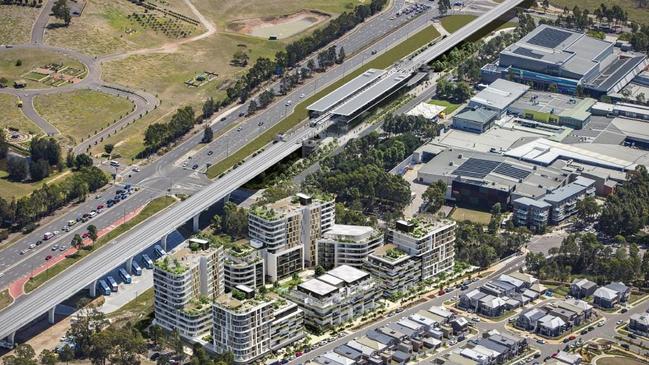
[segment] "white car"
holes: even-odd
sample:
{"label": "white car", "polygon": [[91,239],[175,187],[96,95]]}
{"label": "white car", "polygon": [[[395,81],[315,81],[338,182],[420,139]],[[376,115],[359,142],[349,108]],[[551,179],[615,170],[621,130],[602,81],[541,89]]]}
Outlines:
{"label": "white car", "polygon": [[56,230],[52,232],[55,236],[59,234],[61,232],[57,230]]}
{"label": "white car", "polygon": [[135,172],[140,172],[140,168],[136,166],[134,167],[133,167],[132,171]]}
{"label": "white car", "polygon": [[29,249],[33,249],[37,246],[36,245],[32,243],[32,244],[29,245]]}
{"label": "white car", "polygon": [[300,96],[300,98],[304,98],[305,96],[305,95],[303,92]]}

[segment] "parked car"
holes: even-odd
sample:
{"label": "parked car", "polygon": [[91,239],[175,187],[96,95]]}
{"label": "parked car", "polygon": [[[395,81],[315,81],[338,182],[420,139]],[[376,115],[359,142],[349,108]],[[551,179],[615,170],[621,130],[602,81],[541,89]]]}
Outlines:
{"label": "parked car", "polygon": [[46,261],[48,261],[53,257],[51,255],[47,255],[45,258]]}

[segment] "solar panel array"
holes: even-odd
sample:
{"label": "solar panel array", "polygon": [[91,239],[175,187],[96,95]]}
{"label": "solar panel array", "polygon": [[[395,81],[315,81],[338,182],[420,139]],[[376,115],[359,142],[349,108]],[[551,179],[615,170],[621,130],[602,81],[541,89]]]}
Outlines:
{"label": "solar panel array", "polygon": [[500,163],[499,161],[495,161],[475,158],[469,158],[461,165],[456,169],[453,172],[454,175],[465,176],[482,179],[494,170]]}
{"label": "solar panel array", "polygon": [[508,163],[504,162],[483,159],[475,158],[470,158],[452,172],[453,175],[482,179],[492,172],[516,179],[524,179],[530,175],[531,171],[516,167]]}
{"label": "solar panel array", "polygon": [[555,48],[568,38],[572,33],[552,28],[545,28],[540,32],[535,35],[527,41],[527,43],[543,47],[551,48]]}
{"label": "solar panel array", "polygon": [[519,168],[507,163],[502,163],[495,168],[493,172],[506,176],[516,179],[524,179],[530,175],[531,171],[526,170]]}

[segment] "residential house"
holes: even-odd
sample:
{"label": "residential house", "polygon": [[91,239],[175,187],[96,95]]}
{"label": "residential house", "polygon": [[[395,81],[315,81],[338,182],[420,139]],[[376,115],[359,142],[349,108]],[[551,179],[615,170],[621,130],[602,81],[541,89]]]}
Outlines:
{"label": "residential house", "polygon": [[592,296],[597,288],[597,284],[585,278],[576,279],[571,283],[570,290],[570,294],[574,297],[580,299],[585,297]]}
{"label": "residential house", "polygon": [[645,335],[649,335],[649,313],[638,313],[631,315],[629,324],[628,328],[634,332],[638,332]]}

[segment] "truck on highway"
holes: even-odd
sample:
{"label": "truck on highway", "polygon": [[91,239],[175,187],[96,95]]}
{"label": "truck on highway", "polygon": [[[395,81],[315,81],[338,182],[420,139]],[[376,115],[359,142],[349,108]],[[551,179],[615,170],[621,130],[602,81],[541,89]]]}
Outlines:
{"label": "truck on highway", "polygon": [[162,257],[166,255],[166,251],[160,246],[159,245],[155,245],[154,247],[154,251],[158,257]]}
{"label": "truck on highway", "polygon": [[142,270],[138,263],[135,261],[133,261],[132,264],[132,271],[135,275],[139,276],[142,274]]}
{"label": "truck on highway", "polygon": [[126,284],[130,284],[132,283],[132,279],[130,274],[123,268],[120,268],[119,270],[119,274]]}
{"label": "truck on highway", "polygon": [[117,283],[112,276],[108,276],[106,279],[111,289],[111,291],[116,292],[118,291],[118,285]]}
{"label": "truck on highway", "polygon": [[152,260],[147,254],[143,254],[142,256],[142,260],[143,266],[147,268],[148,269],[153,269],[153,265],[154,265]]}
{"label": "truck on highway", "polygon": [[111,294],[111,290],[107,283],[103,280],[99,280],[97,284],[99,290],[102,295],[108,296]]}

